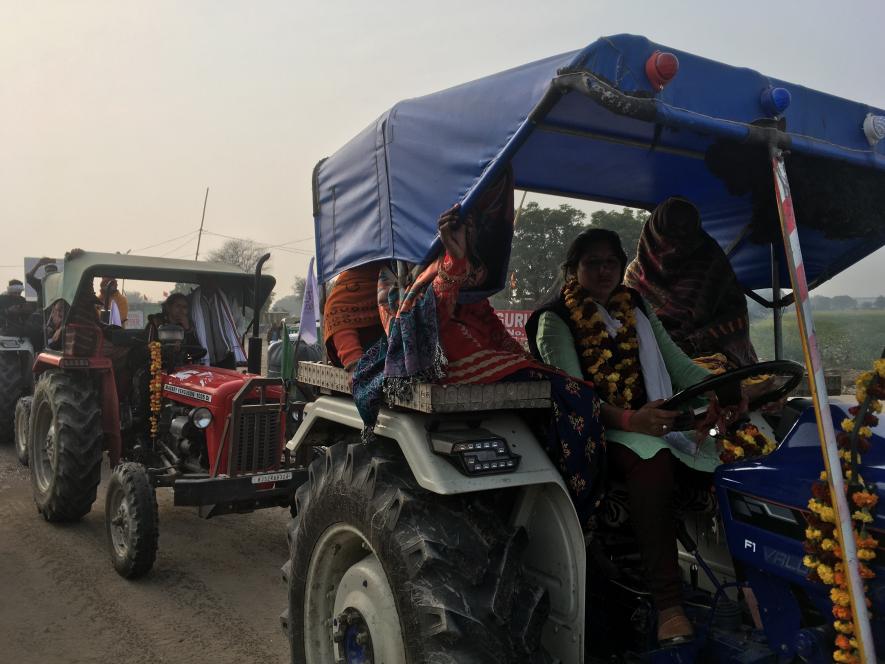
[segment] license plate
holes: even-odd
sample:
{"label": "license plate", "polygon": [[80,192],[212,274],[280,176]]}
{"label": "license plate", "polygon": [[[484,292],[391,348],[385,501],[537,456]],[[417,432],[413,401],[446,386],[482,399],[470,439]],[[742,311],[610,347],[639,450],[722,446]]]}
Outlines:
{"label": "license plate", "polygon": [[252,476],[251,481],[254,484],[258,484],[262,483],[284,481],[292,479],[293,475],[292,471],[286,471],[288,472],[283,472],[267,474]]}

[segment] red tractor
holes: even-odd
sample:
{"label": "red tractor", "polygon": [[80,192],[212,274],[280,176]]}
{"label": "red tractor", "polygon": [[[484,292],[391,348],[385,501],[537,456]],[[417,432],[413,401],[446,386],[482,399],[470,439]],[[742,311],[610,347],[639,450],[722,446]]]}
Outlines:
{"label": "red tractor", "polygon": [[[284,381],[259,376],[261,349],[255,317],[275,284],[273,277],[261,275],[262,259],[253,276],[227,264],[90,253],[66,261],[64,272],[47,279],[44,288],[48,305],[61,300],[67,305],[63,348],[39,353],[34,368],[36,384],[28,417],[27,436],[34,500],[46,521],[74,521],[88,514],[96,498],[105,450],[112,472],[106,491],[106,524],[112,563],[119,574],[131,579],[149,572],[155,560],[158,538],[157,486],[172,488],[175,505],[196,506],[203,517],[291,504],[294,491],[307,471],[292,467],[284,455],[287,409]],[[97,276],[193,284],[187,303],[196,322],[186,338],[183,325],[155,324],[151,340],[146,329],[126,329],[101,323],[92,285]],[[235,368],[245,360],[238,320],[246,320],[252,315],[255,334],[249,341],[248,373]]]}

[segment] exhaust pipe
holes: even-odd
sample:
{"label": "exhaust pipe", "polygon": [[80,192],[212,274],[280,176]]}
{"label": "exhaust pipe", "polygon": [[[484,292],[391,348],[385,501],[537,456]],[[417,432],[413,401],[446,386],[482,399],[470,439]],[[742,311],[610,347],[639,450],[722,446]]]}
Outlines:
{"label": "exhaust pipe", "polygon": [[266,252],[258,261],[255,270],[255,279],[253,295],[253,308],[252,335],[249,339],[248,347],[247,366],[248,372],[254,374],[260,374],[262,357],[261,338],[259,335],[260,313],[260,307],[262,303],[260,300],[260,280],[264,263],[270,258],[271,254]]}

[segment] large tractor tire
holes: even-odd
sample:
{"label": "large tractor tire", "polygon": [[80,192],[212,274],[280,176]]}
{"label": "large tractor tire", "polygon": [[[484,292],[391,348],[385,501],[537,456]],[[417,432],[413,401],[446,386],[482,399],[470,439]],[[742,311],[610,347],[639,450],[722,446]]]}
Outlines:
{"label": "large tractor tire", "polygon": [[155,492],[144,465],[128,462],[117,465],[107,485],[105,513],[106,528],[112,563],[116,571],[124,578],[134,579],[144,575],[153,567],[158,546],[158,510]]}
{"label": "large tractor tire", "polygon": [[371,445],[337,443],[311,464],[309,480],[296,493],[297,514],[290,528],[290,559],[282,570],[289,590],[288,608],[281,618],[288,635],[293,664],[370,661],[391,664],[477,664],[551,661],[540,645],[541,631],[549,613],[549,595],[523,577],[521,559],[528,538],[524,530],[507,527],[506,518],[494,510],[495,493],[445,497],[420,488],[394,446],[382,453],[380,442]]}
{"label": "large tractor tire", "polygon": [[29,453],[28,451],[29,429],[32,398],[30,395],[19,399],[15,408],[15,420],[14,424],[15,442],[15,447],[17,458],[22,465],[27,466]]}
{"label": "large tractor tire", "polygon": [[34,499],[39,512],[49,521],[72,521],[80,519],[90,511],[96,497],[102,459],[103,437],[99,397],[88,373],[66,372],[51,369],[38,380],[31,407],[29,461]]}
{"label": "large tractor tire", "polygon": [[25,380],[22,374],[22,362],[17,352],[0,352],[0,444],[6,444],[14,439],[14,423],[16,404],[19,398],[25,391]]}

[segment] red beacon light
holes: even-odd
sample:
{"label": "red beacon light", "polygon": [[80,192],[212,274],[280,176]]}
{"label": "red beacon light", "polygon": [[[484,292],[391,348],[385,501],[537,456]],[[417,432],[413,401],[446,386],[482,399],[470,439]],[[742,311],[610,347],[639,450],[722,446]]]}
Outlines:
{"label": "red beacon light", "polygon": [[672,53],[659,51],[655,51],[648,59],[645,64],[645,70],[648,80],[656,91],[660,91],[678,74],[679,64],[678,58]]}

